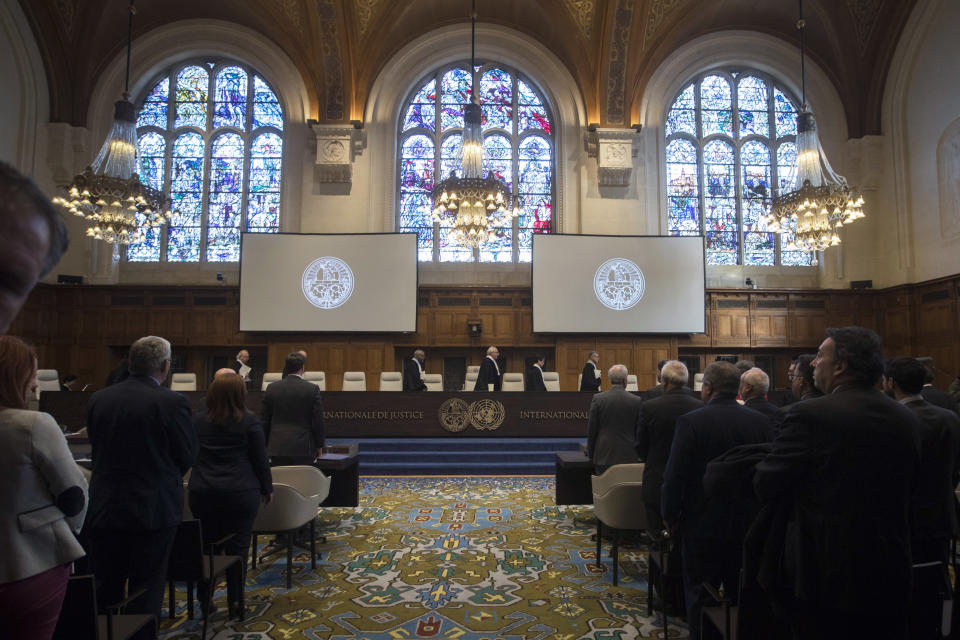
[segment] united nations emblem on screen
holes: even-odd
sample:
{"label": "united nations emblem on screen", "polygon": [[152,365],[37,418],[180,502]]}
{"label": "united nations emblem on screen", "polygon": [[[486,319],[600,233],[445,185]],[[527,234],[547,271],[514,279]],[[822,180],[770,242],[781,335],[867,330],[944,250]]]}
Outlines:
{"label": "united nations emblem on screen", "polygon": [[628,259],[616,258],[605,261],[595,272],[594,285],[595,294],[599,302],[608,308],[619,311],[628,309],[636,305],[643,296],[645,288],[645,280],[642,272],[636,264]]}
{"label": "united nations emblem on screen", "polygon": [[354,288],[354,275],[349,266],[342,260],[335,257],[326,256],[317,259],[310,263],[304,271],[302,277],[302,291],[306,299],[314,306],[321,309],[334,309],[344,304],[350,297]]}

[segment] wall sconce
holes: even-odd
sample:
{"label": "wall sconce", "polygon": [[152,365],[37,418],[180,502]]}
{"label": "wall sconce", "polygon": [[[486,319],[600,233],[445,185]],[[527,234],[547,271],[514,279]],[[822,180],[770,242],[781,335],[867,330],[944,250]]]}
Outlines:
{"label": "wall sconce", "polygon": [[482,336],[482,324],[480,320],[468,320],[468,329],[470,337],[476,338]]}

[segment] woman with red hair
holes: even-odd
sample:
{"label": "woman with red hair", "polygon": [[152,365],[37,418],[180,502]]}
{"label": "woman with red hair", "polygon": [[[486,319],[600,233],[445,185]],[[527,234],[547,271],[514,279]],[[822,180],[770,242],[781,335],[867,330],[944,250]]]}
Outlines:
{"label": "woman with red hair", "polygon": [[73,459],[59,426],[49,414],[27,410],[27,401],[36,388],[37,361],[35,351],[20,339],[10,336],[0,336],[0,542],[0,627],[4,638],[11,640],[46,640],[52,637],[60,611],[72,562],[85,554],[74,534],[82,525],[86,509],[87,483]]}

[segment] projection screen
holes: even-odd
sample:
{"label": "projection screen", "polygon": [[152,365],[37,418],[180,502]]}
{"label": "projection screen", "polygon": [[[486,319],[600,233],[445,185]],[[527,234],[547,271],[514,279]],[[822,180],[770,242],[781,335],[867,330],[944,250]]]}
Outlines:
{"label": "projection screen", "polygon": [[705,332],[705,281],[703,237],[596,236],[580,235],[538,234],[534,236],[532,259],[533,332],[538,333],[659,333],[682,334]]}
{"label": "projection screen", "polygon": [[244,233],[241,238],[239,331],[364,332],[416,332],[417,259],[416,234],[274,234]]}

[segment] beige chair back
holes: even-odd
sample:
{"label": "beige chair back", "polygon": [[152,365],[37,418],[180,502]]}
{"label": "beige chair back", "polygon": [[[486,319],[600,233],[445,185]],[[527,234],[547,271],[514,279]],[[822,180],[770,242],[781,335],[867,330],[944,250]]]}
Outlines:
{"label": "beige chair back", "polygon": [[467,371],[463,391],[473,391],[478,377],[478,371]]}
{"label": "beige chair back", "polygon": [[270,384],[274,382],[278,381],[282,379],[282,372],[267,372],[263,374],[261,389],[264,392]]}
{"label": "beige chair back", "polygon": [[317,498],[322,502],[329,494],[331,479],[315,467],[307,465],[292,465],[288,466],[279,466],[270,468],[274,482],[278,482],[292,486],[305,495]]}
{"label": "beige chair back", "polygon": [[644,463],[614,465],[600,476],[591,476],[595,516],[606,526],[618,529],[639,530],[646,528],[644,508],[638,508],[642,503],[642,479]]}
{"label": "beige chair back", "polygon": [[321,391],[325,391],[325,371],[305,371],[303,377],[304,379],[317,385]]}
{"label": "beige chair back", "polygon": [[38,369],[37,372],[36,398],[39,399],[39,394],[44,391],[60,391],[60,384],[58,371],[55,369]]}
{"label": "beige chair back", "polygon": [[524,391],[524,376],[520,373],[504,373],[502,383],[502,391]]}
{"label": "beige chair back", "polygon": [[380,384],[379,391],[402,391],[402,378],[400,372],[381,372],[380,377]]}
{"label": "beige chair back", "polygon": [[176,391],[197,391],[197,378],[195,373],[175,373],[172,375],[170,389]]}
{"label": "beige chair back", "polygon": [[366,391],[366,387],[365,372],[361,371],[348,371],[343,373],[343,380],[342,391]]}
{"label": "beige chair back", "polygon": [[427,391],[443,391],[443,386],[442,375],[436,373],[430,374],[424,373],[423,380],[427,387]]}
{"label": "beige chair back", "polygon": [[560,391],[559,375],[558,372],[543,372],[543,379],[545,387],[547,391]]}
{"label": "beige chair back", "polygon": [[626,391],[639,391],[637,377],[635,374],[628,374],[627,378],[626,387],[625,386]]}
{"label": "beige chair back", "polygon": [[703,383],[703,379],[704,375],[703,373],[696,373],[694,376],[694,381],[693,390],[697,392],[701,391]]}
{"label": "beige chair back", "polygon": [[479,365],[471,365],[467,367],[466,371],[469,375],[469,373],[478,373],[480,368]]}

